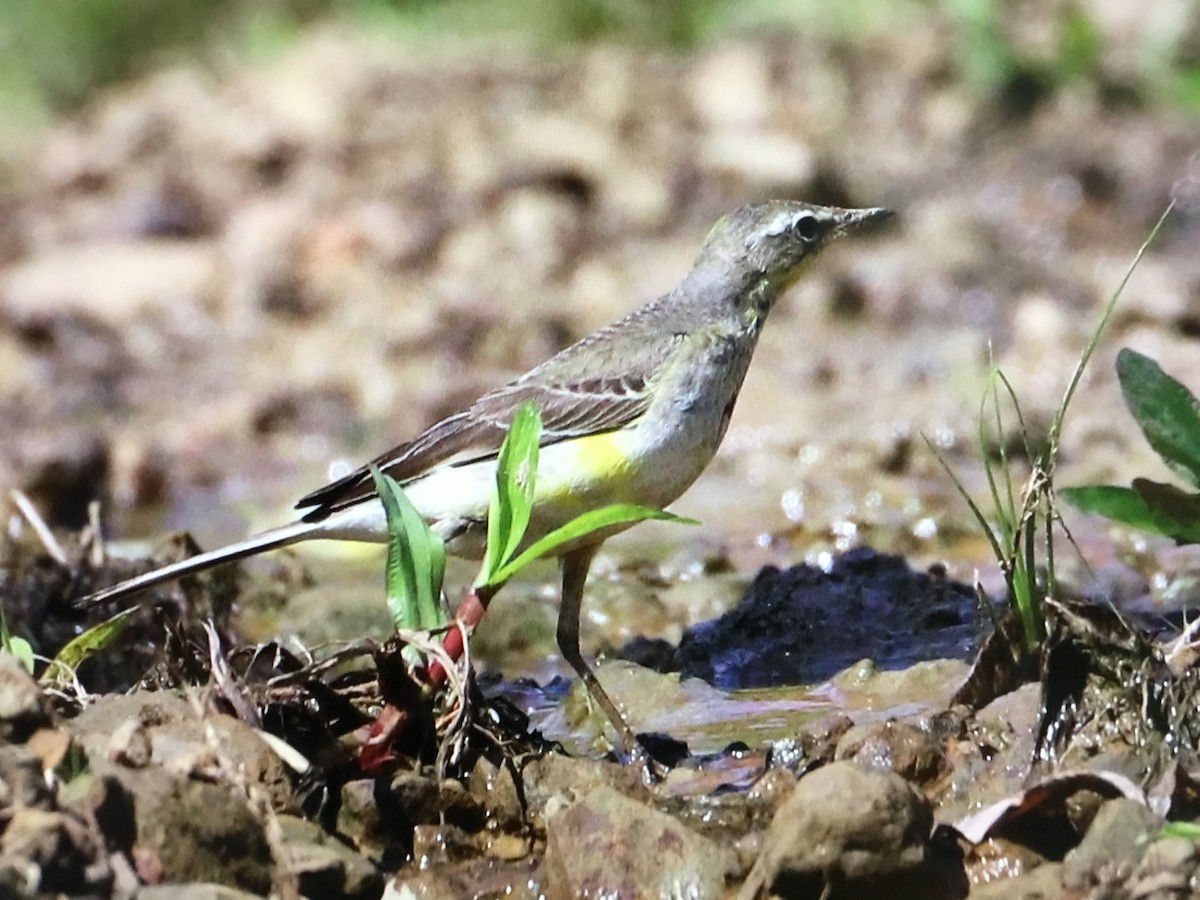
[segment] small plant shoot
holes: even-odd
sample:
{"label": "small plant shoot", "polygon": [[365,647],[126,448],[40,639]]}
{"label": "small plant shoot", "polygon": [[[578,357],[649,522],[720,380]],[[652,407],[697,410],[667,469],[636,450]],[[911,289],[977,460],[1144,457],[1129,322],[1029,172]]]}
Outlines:
{"label": "small plant shoot", "polygon": [[[489,507],[488,537],[484,560],[473,590],[485,604],[510,579],[532,561],[561,552],[563,548],[596,537],[597,533],[653,519],[694,524],[694,521],[664,511],[631,504],[616,504],[586,512],[522,549],[535,508],[538,461],[542,425],[540,413],[535,404],[527,403],[518,411],[498,454],[496,485]],[[400,631],[431,631],[445,626],[449,620],[441,602],[445,568],[445,550],[442,540],[432,531],[395,480],[372,467],[371,471],[388,519],[389,535],[386,575],[387,600],[394,628]],[[416,647],[405,647],[406,658],[412,665],[420,662]]]}
{"label": "small plant shoot", "polygon": [[534,403],[526,403],[519,409],[500,451],[497,470],[497,484],[489,511],[488,544],[484,565],[476,581],[476,589],[488,589],[492,594],[524,567],[540,558],[556,555],[571,544],[583,543],[600,532],[652,519],[692,524],[696,522],[665,511],[633,504],[615,504],[586,512],[534,542],[518,555],[531,519],[535,502],[538,460],[542,423],[540,412]]}
{"label": "small plant shoot", "polygon": [[389,535],[385,580],[388,605],[394,627],[399,631],[432,630],[445,625],[448,619],[441,602],[445,568],[445,550],[441,538],[432,531],[396,481],[372,466],[370,470],[387,516]]}

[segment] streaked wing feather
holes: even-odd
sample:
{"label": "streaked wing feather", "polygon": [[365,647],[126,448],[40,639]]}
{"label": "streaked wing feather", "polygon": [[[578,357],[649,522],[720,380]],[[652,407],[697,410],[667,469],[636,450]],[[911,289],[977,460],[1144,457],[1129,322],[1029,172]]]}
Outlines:
{"label": "streaked wing feather", "polygon": [[[372,463],[403,485],[439,465],[462,465],[495,457],[517,411],[527,400],[539,404],[543,418],[542,447],[577,436],[599,433],[623,427],[644,413],[649,403],[648,380],[639,374],[614,377],[588,377],[569,383],[547,383],[531,380],[519,380],[479,398],[470,409],[438,422],[412,441],[377,457]],[[349,475],[305,496],[297,504],[298,510],[312,507],[303,517],[305,521],[319,521],[330,514],[375,496],[375,488],[366,465]]]}

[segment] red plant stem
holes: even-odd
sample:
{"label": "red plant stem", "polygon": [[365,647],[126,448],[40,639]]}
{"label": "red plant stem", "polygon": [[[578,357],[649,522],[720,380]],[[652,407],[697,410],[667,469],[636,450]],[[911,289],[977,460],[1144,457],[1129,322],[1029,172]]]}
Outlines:
{"label": "red plant stem", "polygon": [[[450,629],[443,640],[443,648],[450,658],[457,661],[464,653],[464,636],[470,634],[482,619],[495,592],[485,587],[473,587],[463,598],[455,614],[455,626]],[[435,658],[428,667],[426,681],[431,687],[440,687],[447,681],[447,671]]]}

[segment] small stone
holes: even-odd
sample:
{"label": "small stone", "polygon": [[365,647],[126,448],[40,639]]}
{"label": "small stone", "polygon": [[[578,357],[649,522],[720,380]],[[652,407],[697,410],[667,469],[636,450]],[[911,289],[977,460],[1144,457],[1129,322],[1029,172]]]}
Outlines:
{"label": "small stone", "polygon": [[477,856],[480,850],[472,837],[462,829],[449,825],[426,824],[416,826],[412,832],[413,857],[421,868],[450,864]]}
{"label": "small stone", "polygon": [[16,656],[6,653],[0,653],[0,740],[11,743],[24,743],[36,730],[52,725],[52,720],[48,706],[40,688]]}
{"label": "small stone", "polygon": [[931,783],[946,773],[949,765],[940,743],[928,732],[910,723],[889,721],[880,724],[854,729],[847,733],[839,743],[835,755],[836,759],[852,759],[868,768],[892,771],[909,781],[924,785]]}
{"label": "small stone", "polygon": [[337,823],[338,832],[351,840],[361,849],[368,852],[377,853],[395,836],[387,827],[375,797],[376,783],[375,779],[359,779],[345,783],[342,788]]}
{"label": "small stone", "polygon": [[0,280],[0,290],[9,314],[20,320],[44,315],[47,310],[92,316],[115,328],[127,327],[142,317],[171,315],[178,308],[200,308],[220,273],[220,259],[212,246],[202,241],[174,242],[147,240],[122,242],[110,241],[70,245],[45,251],[9,269]]}
{"label": "small stone", "polygon": [[8,898],[34,898],[38,896],[38,884],[39,874],[38,867],[31,861],[0,854],[0,896]]}
{"label": "small stone", "polygon": [[532,842],[528,836],[505,832],[501,832],[494,835],[487,836],[485,840],[486,851],[489,855],[501,860],[512,861],[523,859],[529,856],[533,849]]}
{"label": "small stone", "polygon": [[699,900],[724,896],[726,878],[735,870],[736,860],[729,850],[685,827],[672,817],[648,807],[608,787],[598,787],[547,818],[546,887],[549,896],[689,897]]}
{"label": "small stone", "polygon": [[294,877],[300,894],[305,897],[344,897],[350,900],[371,900],[379,896],[383,888],[383,877],[368,860],[329,835],[318,825],[296,816],[284,815],[277,818],[284,836],[289,874]]}
{"label": "small stone", "polygon": [[522,772],[525,792],[530,817],[549,816],[551,808],[560,808],[574,799],[600,787],[610,787],[635,798],[649,797],[636,767],[626,767],[605,761],[566,757],[560,754],[552,753],[527,763]]}
{"label": "small stone", "polygon": [[26,859],[38,868],[38,893],[74,892],[107,892],[110,875],[102,851],[84,822],[72,814],[26,808],[17,811],[7,825],[0,843],[0,851],[5,857]]}
{"label": "small stone", "polygon": [[971,900],[1047,900],[1063,896],[1063,887],[1061,882],[1062,868],[1061,864],[1043,864],[1029,872],[1023,872],[1015,877],[999,878],[988,883],[980,883],[973,886],[970,893]]}
{"label": "small stone", "polygon": [[[217,882],[263,895],[272,888],[273,860],[264,825],[239,792],[227,785],[190,779],[155,766],[133,770],[101,760],[93,763],[98,776],[115,778],[133,798],[137,835],[134,855],[142,878],[155,870],[164,882]],[[237,848],[236,854],[230,854],[230,848]]]}
{"label": "small stone", "polygon": [[484,808],[467,791],[461,783],[453,779],[437,780],[415,772],[402,772],[394,776],[389,787],[389,797],[387,814],[415,825],[428,824],[437,824],[443,821],[473,831],[483,826],[485,817]]}
{"label": "small stone", "polygon": [[696,63],[689,87],[690,98],[697,114],[704,122],[713,125],[758,125],[767,119],[771,109],[771,78],[770,63],[759,47],[749,43],[732,43],[714,49]]}
{"label": "small stone", "polygon": [[748,791],[747,797],[748,801],[768,803],[773,806],[777,806],[789,797],[794,790],[798,779],[791,770],[783,768],[772,768],[763,774]]}
{"label": "small stone", "polygon": [[468,791],[472,796],[485,798],[487,820],[502,828],[519,826],[524,820],[524,809],[521,797],[510,768],[505,766],[498,766],[481,756],[470,773],[468,780]]}
{"label": "small stone", "polygon": [[700,165],[709,173],[718,177],[733,177],[753,186],[800,189],[809,184],[816,174],[816,159],[811,149],[801,141],[784,135],[758,131],[725,129],[707,135],[699,150]]}
{"label": "small stone", "polygon": [[8,815],[10,810],[31,807],[48,810],[55,806],[55,795],[46,782],[43,765],[36,755],[23,745],[0,743],[0,815]]}
{"label": "small stone", "polygon": [[212,883],[191,883],[187,884],[168,884],[144,887],[136,895],[136,900],[260,900],[260,895],[246,892],[225,885]]}
{"label": "small stone", "polygon": [[531,857],[514,862],[500,862],[492,858],[480,858],[455,865],[418,872],[407,866],[384,890],[382,900],[457,900],[464,897],[503,897],[507,900],[537,900],[557,896],[546,890],[540,857]]}
{"label": "small stone", "polygon": [[767,834],[763,850],[739,897],[753,898],[765,890],[784,896],[839,898],[881,896],[927,900],[956,896],[954,873],[944,869],[929,848],[933,821],[929,804],[915,787],[893,773],[868,770],[853,762],[843,761],[827,765],[801,778],[789,799],[779,808]]}
{"label": "small stone", "polygon": [[1197,866],[1197,849],[1194,841],[1181,837],[1164,837],[1149,843],[1130,880],[1130,895],[1141,900],[1147,898],[1185,896]]}
{"label": "small stone", "polygon": [[1085,891],[1096,885],[1117,883],[1129,877],[1138,863],[1147,844],[1147,837],[1154,834],[1161,828],[1162,820],[1141,803],[1125,798],[1117,798],[1103,804],[1083,839],[1063,860],[1063,886],[1071,890]]}

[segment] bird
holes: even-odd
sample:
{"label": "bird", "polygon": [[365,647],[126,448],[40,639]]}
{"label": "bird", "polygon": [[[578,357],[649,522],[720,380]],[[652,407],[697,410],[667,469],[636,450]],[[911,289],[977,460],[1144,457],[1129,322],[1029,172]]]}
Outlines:
{"label": "bird", "polygon": [[[771,200],[741,207],[719,219],[706,236],[694,264],[674,289],[571,345],[544,362],[342,478],[309,493],[296,502],[297,520],[125,580],[82,599],[83,607],[108,603],[158,584],[250,556],[313,539],[388,542],[388,526],[370,468],[394,478],[451,555],[480,559],[485,549],[489,501],[494,490],[499,449],[518,410],[532,401],[543,421],[532,515],[524,542],[530,544],[584,512],[619,502],[664,509],[684,493],[711,462],[725,433],[765,321],[779,297],[799,279],[819,252],[833,240],[893,214],[885,208],[841,208],[791,200]],[[586,577],[601,543],[622,527],[612,527],[560,548],[561,601],[555,636],[561,653],[608,719],[627,753],[638,752],[637,736],[580,652],[580,618]]]}

